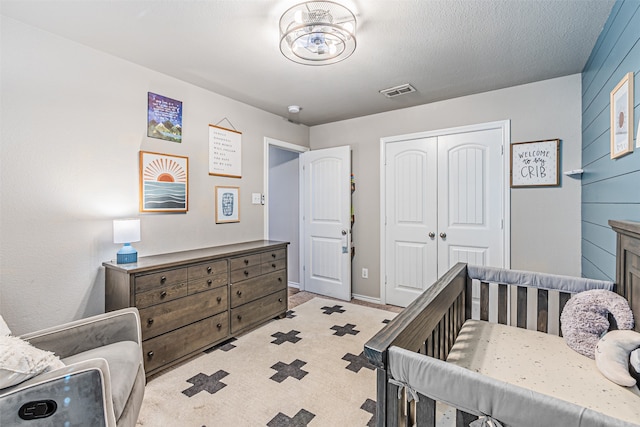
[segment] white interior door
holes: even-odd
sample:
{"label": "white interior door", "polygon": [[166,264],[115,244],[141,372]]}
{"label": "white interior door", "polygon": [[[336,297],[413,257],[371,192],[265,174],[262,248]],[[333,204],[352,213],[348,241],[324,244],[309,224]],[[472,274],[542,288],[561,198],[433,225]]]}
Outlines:
{"label": "white interior door", "polygon": [[383,240],[381,262],[382,277],[381,290],[382,301],[405,307],[457,262],[498,267],[509,268],[508,239],[508,189],[505,178],[508,165],[503,154],[503,146],[508,146],[509,122],[496,122],[467,127],[409,135],[404,140],[402,136],[382,140],[384,156],[382,191],[383,220],[381,234]]}
{"label": "white interior door", "polygon": [[475,265],[486,265],[494,267],[504,267],[503,245],[502,170],[502,141],[500,128],[480,131],[454,134],[438,137],[439,166],[438,175],[438,237],[439,243],[438,258],[440,276],[457,262],[464,262]]}
{"label": "white interior door", "polygon": [[303,272],[305,280],[305,290],[312,292],[345,300],[351,300],[351,258],[350,251],[351,229],[350,217],[351,209],[351,195],[350,178],[351,166],[349,146],[338,147],[311,151],[301,154],[300,159],[303,180],[303,227],[304,263]]}
{"label": "white interior door", "polygon": [[437,180],[437,138],[424,138],[387,144],[386,152],[385,169],[386,179],[386,287],[387,303],[405,307],[438,278],[437,261],[437,216],[435,207],[437,203],[437,188],[434,184]]}

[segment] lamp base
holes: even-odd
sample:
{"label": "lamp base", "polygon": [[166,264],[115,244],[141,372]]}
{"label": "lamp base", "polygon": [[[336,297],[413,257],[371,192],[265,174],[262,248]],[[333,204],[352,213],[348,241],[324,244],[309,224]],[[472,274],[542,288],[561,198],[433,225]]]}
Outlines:
{"label": "lamp base", "polygon": [[125,243],[123,247],[117,252],[117,264],[136,263],[137,261],[137,250],[132,247],[130,243]]}

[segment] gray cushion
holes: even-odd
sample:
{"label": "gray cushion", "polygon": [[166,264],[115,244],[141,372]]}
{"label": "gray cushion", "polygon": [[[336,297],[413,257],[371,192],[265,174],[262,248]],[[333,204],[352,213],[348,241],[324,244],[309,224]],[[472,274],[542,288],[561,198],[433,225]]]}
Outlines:
{"label": "gray cushion", "polygon": [[114,411],[116,420],[120,418],[132,389],[140,363],[140,348],[137,343],[130,341],[121,341],[77,354],[61,360],[67,365],[89,359],[102,358],[106,360],[109,367]]}

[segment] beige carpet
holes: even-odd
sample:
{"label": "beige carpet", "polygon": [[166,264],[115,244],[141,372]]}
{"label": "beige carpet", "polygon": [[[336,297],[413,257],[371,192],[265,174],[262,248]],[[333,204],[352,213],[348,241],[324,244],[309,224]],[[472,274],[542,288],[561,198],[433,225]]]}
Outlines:
{"label": "beige carpet", "polygon": [[364,343],[394,317],[396,313],[323,298],[314,298],[290,310],[286,319],[272,321],[261,327],[153,379],[147,385],[138,425],[147,427],[174,426],[196,427],[231,426],[363,426],[375,424],[375,372],[362,355]]}

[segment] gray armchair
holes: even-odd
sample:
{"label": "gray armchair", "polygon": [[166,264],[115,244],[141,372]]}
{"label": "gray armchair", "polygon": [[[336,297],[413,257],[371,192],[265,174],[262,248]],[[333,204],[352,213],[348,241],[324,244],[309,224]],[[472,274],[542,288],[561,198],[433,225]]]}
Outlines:
{"label": "gray armchair", "polygon": [[142,355],[139,314],[136,308],[126,308],[20,336],[39,349],[55,352],[66,366],[62,368],[40,374],[17,385],[0,390],[0,426],[135,426],[144,395],[145,379]]}

